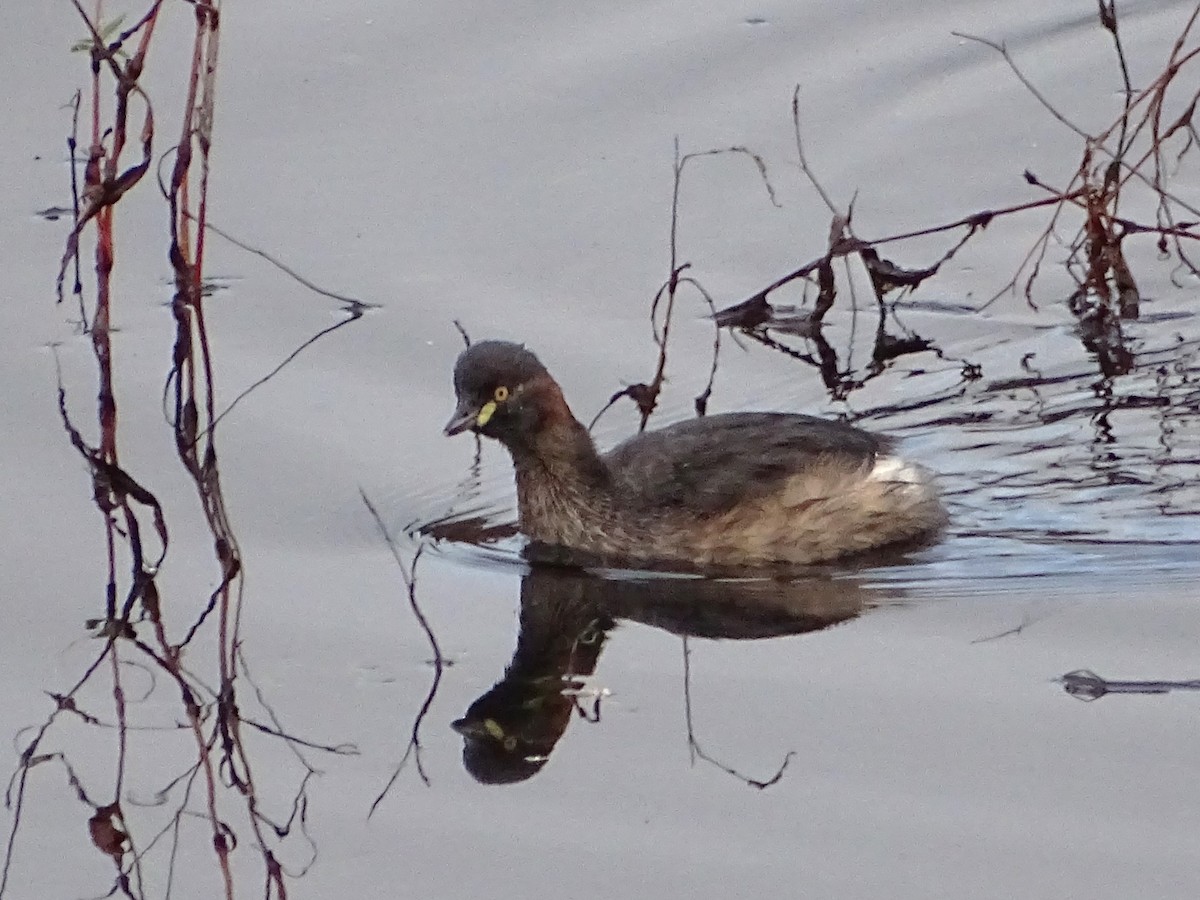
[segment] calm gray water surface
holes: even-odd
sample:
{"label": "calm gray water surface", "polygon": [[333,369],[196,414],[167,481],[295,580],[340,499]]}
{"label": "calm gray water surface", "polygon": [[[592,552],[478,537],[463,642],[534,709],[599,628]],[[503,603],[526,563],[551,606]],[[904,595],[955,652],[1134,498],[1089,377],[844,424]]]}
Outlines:
{"label": "calm gray water surface", "polygon": [[[1082,703],[1055,679],[1079,668],[1124,681],[1196,680],[1200,527],[1200,345],[1196,280],[1158,260],[1151,240],[1127,248],[1148,302],[1124,331],[1137,365],[1107,379],[1066,306],[1062,247],[1051,250],[1032,307],[1011,294],[975,313],[1010,277],[1047,220],[1041,214],[998,220],[886,318],[888,334],[935,343],[871,373],[877,319],[865,280],[840,296],[825,330],[842,366],[865,383],[834,401],[812,365],[725,334],[710,409],[769,408],[846,415],[903,439],[908,452],[942,473],[954,522],[945,542],[897,562],[827,571],[788,584],[529,574],[514,542],[430,545],[418,563],[415,595],[449,665],[419,723],[420,753],[399,766],[434,677],[431,649],[359,490],[371,498],[409,565],[420,526],[447,519],[510,520],[513,500],[507,458],[489,445],[472,475],[472,441],[443,439],[459,319],[473,336],[526,340],[558,376],[581,419],[655,369],[649,303],[667,272],[672,152],[745,145],[764,159],[778,207],[745,156],[698,160],[684,180],[679,251],[720,306],[736,302],[825,250],[830,216],[797,169],[789,103],[798,83],[810,163],[865,237],[907,231],[1034,197],[1021,172],[1063,184],[1079,163],[1078,139],[1045,112],[990,50],[948,34],[951,29],[1004,41],[1053,102],[1086,128],[1103,129],[1119,109],[1120,80],[1091,3],[634,4],[413,6],[357,1],[311,12],[272,2],[225,5],[212,220],[324,286],[380,306],[316,343],[221,422],[221,475],[246,567],[242,646],[253,681],[288,733],[325,745],[355,744],[356,757],[303,751],[322,774],[308,783],[305,827],[278,844],[292,896],[690,896],[1187,898],[1199,891],[1195,693],[1118,694]],[[85,57],[66,51],[85,32],[67,3],[0,16],[8,49],[0,322],[0,374],[6,387],[0,520],[5,550],[2,722],[12,734],[43,719],[98,652],[83,623],[102,614],[107,556],[87,470],[59,423],[54,366],[61,365],[67,408],[89,441],[95,439],[95,356],[51,291],[69,222],[35,214],[70,202],[63,104],[88,77]],[[123,465],[161,499],[173,541],[158,578],[168,619],[185,630],[217,584],[208,535],[160,403],[173,340],[163,204],[150,180],[120,204],[113,349]],[[217,287],[207,306],[220,395],[226,404],[341,313],[260,258],[213,238],[207,268]],[[113,864],[88,841],[88,807],[60,764],[32,768],[6,892],[13,898],[99,896],[112,885]],[[131,740],[121,803],[142,848],[180,806],[155,794],[190,765],[177,696],[161,677],[130,668]],[[708,377],[713,334],[703,303],[688,294],[677,309],[659,423],[686,416]],[[48,739],[94,802],[112,799],[116,731],[66,716]],[[1119,3],[1134,85],[1153,78],[1191,9],[1186,3]],[[160,27],[148,73],[164,151],[176,127],[191,16],[174,9]],[[264,814],[285,821],[305,770],[282,739],[254,732],[247,740]],[[171,896],[219,897],[220,879],[203,819],[185,814]],[[233,861],[240,896],[260,891],[261,860],[243,829]],[[941,236],[894,247],[900,265],[928,266],[952,243]],[[165,896],[166,840],[145,855],[146,896]],[[633,409],[618,405],[595,429],[606,446],[635,428]],[[112,687],[97,678],[77,704],[111,724]],[[1193,155],[1171,185],[1193,204],[1200,194]],[[210,633],[186,657],[199,673],[210,671]],[[243,680],[243,714],[270,720]],[[799,289],[772,299],[803,304]]]}

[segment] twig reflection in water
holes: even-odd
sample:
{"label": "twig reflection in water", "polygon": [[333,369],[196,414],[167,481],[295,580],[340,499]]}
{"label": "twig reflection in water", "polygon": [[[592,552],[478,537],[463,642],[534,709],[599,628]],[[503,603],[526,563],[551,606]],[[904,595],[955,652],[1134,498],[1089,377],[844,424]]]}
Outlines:
{"label": "twig reflection in water", "polygon": [[[855,617],[880,601],[854,578],[807,577],[793,580],[660,577],[615,572],[611,577],[578,569],[535,565],[522,579],[518,645],[501,681],[475,701],[453,727],[464,738],[463,759],[466,770],[482,784],[503,784],[524,781],[541,771],[574,715],[599,722],[602,693],[589,705],[580,702],[586,679],[593,675],[601,653],[617,620],[625,619],[650,625],[683,637],[747,640],[794,635],[820,630]],[[689,750],[756,788],[775,782],[751,779],[701,752],[690,729],[689,708]]]}
{"label": "twig reflection in water", "polygon": [[1067,693],[1076,698],[1088,702],[1096,700],[1110,693],[1131,694],[1165,694],[1175,690],[1183,690],[1196,691],[1200,690],[1200,679],[1181,681],[1158,680],[1138,681],[1107,680],[1091,671],[1082,669],[1066,673],[1058,679]]}

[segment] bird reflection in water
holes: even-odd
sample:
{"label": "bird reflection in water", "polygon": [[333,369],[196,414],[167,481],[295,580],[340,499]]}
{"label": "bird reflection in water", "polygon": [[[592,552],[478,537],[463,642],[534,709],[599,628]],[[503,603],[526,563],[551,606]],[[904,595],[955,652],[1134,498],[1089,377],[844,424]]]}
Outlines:
{"label": "bird reflection in water", "polygon": [[654,575],[650,573],[596,573],[577,568],[534,565],[523,578],[520,599],[519,634],[513,658],[500,681],[471,704],[465,715],[451,726],[464,738],[463,759],[466,770],[480,783],[503,784],[524,781],[541,771],[574,716],[599,720],[599,697],[593,705],[580,702],[587,678],[593,674],[610,632],[618,620],[632,620],[685,637],[749,640],[800,634],[823,629],[854,617],[878,602],[878,596],[852,577],[807,576],[798,578],[727,579]]}

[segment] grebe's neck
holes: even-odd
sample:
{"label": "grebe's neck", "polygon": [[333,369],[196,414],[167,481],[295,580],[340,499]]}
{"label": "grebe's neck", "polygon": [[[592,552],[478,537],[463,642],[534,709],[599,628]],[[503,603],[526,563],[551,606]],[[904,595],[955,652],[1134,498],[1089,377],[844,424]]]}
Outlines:
{"label": "grebe's neck", "polygon": [[517,437],[506,442],[514,464],[521,530],[531,539],[551,543],[568,543],[577,540],[576,534],[603,504],[611,485],[609,470],[599,455],[587,429],[575,418],[556,384],[548,379],[540,386],[532,407],[537,411],[537,420]]}

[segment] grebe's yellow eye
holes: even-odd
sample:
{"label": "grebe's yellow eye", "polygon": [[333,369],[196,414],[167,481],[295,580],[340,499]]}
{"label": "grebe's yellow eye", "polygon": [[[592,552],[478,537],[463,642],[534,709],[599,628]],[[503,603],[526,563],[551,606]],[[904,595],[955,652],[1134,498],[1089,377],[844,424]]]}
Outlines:
{"label": "grebe's yellow eye", "polygon": [[502,385],[495,388],[494,397],[495,402],[500,403],[506,401],[509,396],[509,390],[506,386]]}

